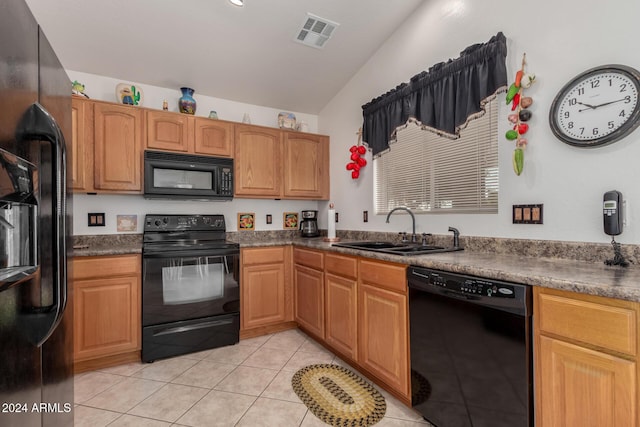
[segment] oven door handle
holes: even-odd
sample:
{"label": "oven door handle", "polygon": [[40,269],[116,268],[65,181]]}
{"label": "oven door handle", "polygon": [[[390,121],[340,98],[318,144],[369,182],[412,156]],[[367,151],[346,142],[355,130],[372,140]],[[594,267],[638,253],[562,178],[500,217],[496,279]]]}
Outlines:
{"label": "oven door handle", "polygon": [[143,259],[157,259],[180,258],[222,257],[239,255],[239,250],[217,249],[212,249],[210,250],[199,250],[195,251],[183,250],[160,252],[143,252]]}
{"label": "oven door handle", "polygon": [[226,325],[231,323],[234,321],[231,319],[224,320],[219,320],[211,321],[200,323],[193,325],[168,328],[153,333],[153,336],[159,336],[171,334],[191,331],[201,329],[214,327]]}

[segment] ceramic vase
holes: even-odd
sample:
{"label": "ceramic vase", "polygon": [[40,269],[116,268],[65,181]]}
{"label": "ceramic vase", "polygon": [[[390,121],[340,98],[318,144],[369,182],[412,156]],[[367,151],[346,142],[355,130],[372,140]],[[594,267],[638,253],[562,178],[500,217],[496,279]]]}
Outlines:
{"label": "ceramic vase", "polygon": [[193,89],[185,87],[180,88],[182,95],[179,99],[178,104],[179,102],[179,109],[181,113],[189,114],[194,115],[196,110],[196,102],[192,95],[193,95],[194,91]]}

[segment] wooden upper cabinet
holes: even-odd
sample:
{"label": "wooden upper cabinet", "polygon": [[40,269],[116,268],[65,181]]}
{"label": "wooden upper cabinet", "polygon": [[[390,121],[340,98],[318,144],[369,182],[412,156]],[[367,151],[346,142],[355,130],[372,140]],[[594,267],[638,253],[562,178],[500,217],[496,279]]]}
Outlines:
{"label": "wooden upper cabinet", "polygon": [[329,199],[329,138],[326,136],[292,132],[284,132],[284,196],[288,198]]}
{"label": "wooden upper cabinet", "polygon": [[168,150],[182,152],[187,152],[191,149],[193,133],[190,129],[191,120],[189,116],[173,113],[161,111],[146,111],[146,124],[147,134],[146,147],[150,149]]}
{"label": "wooden upper cabinet", "polygon": [[227,157],[233,157],[233,151],[234,127],[233,123],[203,118],[194,117],[195,127],[195,139],[194,152],[200,154]]}
{"label": "wooden upper cabinet", "polygon": [[74,191],[93,192],[93,104],[84,98],[72,97],[72,120],[71,157],[71,171],[72,187]]}
{"label": "wooden upper cabinet", "polygon": [[281,173],[282,156],[281,131],[274,129],[244,125],[237,125],[235,129],[235,147],[234,151],[235,169],[235,196],[240,197],[271,198],[282,198]]}
{"label": "wooden upper cabinet", "polygon": [[147,137],[146,148],[196,154],[226,157],[233,157],[233,149],[234,127],[233,123],[162,111],[150,111],[146,111],[146,121]]}
{"label": "wooden upper cabinet", "polygon": [[135,107],[113,104],[95,103],[94,108],[94,123],[95,127],[94,138],[94,185],[97,190],[108,190],[138,192],[142,192],[142,178],[141,180],[144,111]]}

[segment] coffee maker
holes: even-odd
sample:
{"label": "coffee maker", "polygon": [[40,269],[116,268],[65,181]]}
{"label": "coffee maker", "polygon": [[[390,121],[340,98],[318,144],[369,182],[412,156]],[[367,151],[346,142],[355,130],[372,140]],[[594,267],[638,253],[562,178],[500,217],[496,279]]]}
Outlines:
{"label": "coffee maker", "polygon": [[301,237],[318,237],[320,234],[318,228],[317,220],[318,212],[317,210],[303,210],[301,214],[302,220],[300,224]]}

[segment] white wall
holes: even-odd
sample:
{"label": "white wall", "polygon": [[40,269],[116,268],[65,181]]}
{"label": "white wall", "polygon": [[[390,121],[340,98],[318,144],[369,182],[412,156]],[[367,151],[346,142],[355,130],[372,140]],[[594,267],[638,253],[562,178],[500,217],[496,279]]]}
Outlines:
{"label": "white wall", "polygon": [[[117,234],[116,215],[138,215],[138,229],[134,232],[141,233],[145,214],[205,214],[224,214],[228,231],[237,231],[237,212],[252,212],[256,214],[256,230],[282,230],[282,213],[287,212],[298,212],[309,209],[317,209],[318,203],[314,201],[264,200],[235,199],[229,202],[211,202],[156,200],[145,200],[142,195],[91,195],[75,194],[73,203],[74,225],[74,235],[109,234]],[[250,115],[252,124],[277,127],[277,116],[282,110],[235,102],[223,99],[204,96],[199,96],[196,89],[194,96],[197,102],[196,115],[206,117],[211,109],[217,111],[219,119],[241,122],[245,112]],[[122,81],[102,76],[67,70],[70,80],[77,80],[85,85],[85,92],[92,99],[116,102],[115,86]],[[180,90],[134,83],[144,91],[144,107],[161,109],[163,100],[168,101],[170,111],[178,112],[177,102],[181,95]],[[318,116],[298,112],[294,112],[298,121],[304,121],[309,124],[310,132],[318,132]],[[91,212],[104,212],[106,225],[102,227],[88,227],[88,219],[86,215]],[[273,221],[271,225],[266,224],[266,214],[272,214]]]}
{"label": "white wall", "polygon": [[[637,19],[640,14],[640,1],[613,0],[605,4],[575,0],[556,1],[544,0],[526,4],[503,0],[427,0],[378,51],[322,111],[319,116],[320,132],[331,135],[331,197],[341,217],[337,229],[359,229],[389,231],[410,231],[410,218],[393,216],[389,225],[384,223],[384,216],[373,215],[373,171],[370,152],[366,157],[369,162],[358,180],[352,180],[345,166],[349,158],[348,147],[356,143],[356,132],[362,123],[362,105],[438,62],[457,57],[464,48],[475,43],[485,42],[499,31],[504,32],[508,43],[507,65],[510,83],[519,68],[523,52],[527,54],[528,71],[537,74],[537,83],[525,93],[535,99],[531,109],[534,115],[531,120],[523,174],[519,177],[512,172],[511,160],[514,144],[501,137],[508,130],[507,109],[503,105],[500,124],[500,205],[498,214],[468,215],[425,214],[417,216],[417,231],[445,234],[448,226],[455,226],[465,235],[598,242],[607,242],[611,239],[602,232],[602,196],[605,191],[616,189],[622,192],[628,204],[627,215],[628,222],[623,234],[615,240],[624,243],[640,244],[640,129],[613,145],[591,149],[578,149],[560,142],[551,133],[548,120],[549,108],[554,97],[564,84],[581,72],[599,65],[620,63],[640,69],[637,41],[640,37]],[[511,225],[511,205],[544,203],[544,225]],[[322,220],[326,218],[327,203],[320,203]],[[369,210],[369,223],[362,222],[362,210]],[[320,227],[326,227],[326,221],[321,221]]]}

